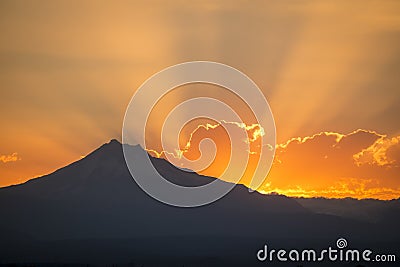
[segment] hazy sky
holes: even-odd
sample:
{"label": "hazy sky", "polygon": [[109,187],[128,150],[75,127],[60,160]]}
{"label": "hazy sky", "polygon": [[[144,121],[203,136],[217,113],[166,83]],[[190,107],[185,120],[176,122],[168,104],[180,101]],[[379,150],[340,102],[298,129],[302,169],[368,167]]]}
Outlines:
{"label": "hazy sky", "polygon": [[124,111],[135,90],[151,75],[170,65],[193,60],[207,60],[225,63],[243,71],[257,83],[270,103],[276,122],[278,143],[284,143],[292,137],[304,137],[325,131],[348,134],[359,128],[373,131],[393,137],[400,135],[399,119],[400,109],[400,2],[395,0],[363,1],[333,1],[82,1],[0,1],[0,105],[2,130],[0,134],[0,186],[14,183],[49,172],[76,160],[111,138],[120,139]]}

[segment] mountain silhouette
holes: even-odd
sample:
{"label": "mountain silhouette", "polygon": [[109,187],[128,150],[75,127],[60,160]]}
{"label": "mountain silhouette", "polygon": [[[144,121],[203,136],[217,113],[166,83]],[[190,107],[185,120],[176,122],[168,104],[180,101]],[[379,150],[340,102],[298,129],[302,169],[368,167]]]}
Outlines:
{"label": "mountain silhouette", "polygon": [[[399,232],[393,223],[383,224],[346,217],[317,213],[310,208],[306,208],[294,199],[278,195],[263,195],[257,192],[250,193],[244,185],[238,185],[228,194],[214,203],[199,208],[181,208],[165,205],[155,200],[142,191],[132,178],[124,160],[121,143],[112,140],[78,161],[47,175],[21,184],[0,189],[0,263],[94,264],[139,263],[152,266],[174,264],[233,265],[258,265],[255,254],[266,242],[277,247],[328,246],[334,244],[339,237],[347,237],[351,243],[390,248],[399,246]],[[216,179],[178,169],[164,159],[150,158],[160,173],[174,183],[190,186],[206,184]],[[140,146],[123,145],[134,154],[144,153]]]}

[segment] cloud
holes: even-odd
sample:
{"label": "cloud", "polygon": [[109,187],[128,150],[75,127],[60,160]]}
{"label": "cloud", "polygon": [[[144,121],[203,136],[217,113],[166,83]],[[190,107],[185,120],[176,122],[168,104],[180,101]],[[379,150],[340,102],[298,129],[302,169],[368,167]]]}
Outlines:
{"label": "cloud", "polygon": [[310,136],[293,138],[284,143],[277,145],[276,155],[273,167],[262,190],[266,192],[276,192],[293,196],[308,196],[371,198],[390,199],[400,197],[399,165],[400,161],[400,136],[389,137],[374,131],[359,129],[347,134],[332,132],[321,132]]}
{"label": "cloud", "polygon": [[[183,149],[176,148],[174,152],[164,150],[160,152],[154,149],[149,148],[145,149],[153,156],[159,158],[165,155],[169,155],[175,158],[180,159],[186,153],[190,152],[190,149],[192,149],[192,143],[193,139],[201,139],[205,137],[204,134],[199,134],[200,130],[204,130],[207,132],[211,132],[217,129],[221,129],[225,126],[229,125],[245,130],[247,134],[247,138],[243,142],[251,146],[255,142],[265,135],[265,131],[263,127],[259,124],[254,124],[248,125],[244,123],[235,122],[231,122],[222,120],[221,122],[213,124],[208,123],[199,125],[191,132],[185,145]],[[254,151],[250,150],[249,153],[252,154],[258,154],[260,151]]]}
{"label": "cloud", "polygon": [[0,155],[0,162],[6,163],[10,162],[14,162],[20,160],[21,160],[21,159],[18,154],[19,153],[12,153],[14,154],[6,155]]}
{"label": "cloud", "polygon": [[166,159],[174,165],[192,170],[203,175],[216,177],[230,182],[240,177],[240,183],[249,184],[253,177],[262,151],[270,154],[273,147],[269,144],[263,144],[263,137],[266,133],[263,127],[259,124],[227,121],[222,120],[206,123],[203,121],[192,125],[186,124],[181,130],[179,134],[179,144],[173,145],[168,144],[162,147],[148,146],[146,148],[150,155],[160,158]]}
{"label": "cloud", "polygon": [[[290,196],[344,198],[342,197],[392,199],[400,197],[400,181],[399,177],[400,155],[400,136],[391,137],[371,130],[359,129],[346,134],[326,131],[307,136],[292,138],[285,142],[276,145],[276,153],[272,168],[270,173],[259,191],[266,193],[276,192]],[[216,177],[222,173],[228,162],[230,153],[229,138],[222,138],[225,133],[223,125],[238,129],[244,129],[247,133],[247,138],[243,143],[250,145],[248,168],[247,176],[243,176],[243,184],[248,185],[252,174],[251,167],[257,160],[257,147],[255,141],[265,134],[259,125],[248,125],[224,121],[219,123],[199,125],[190,133],[182,149],[171,152],[147,150],[158,157],[173,156],[172,160],[184,156],[192,160],[202,155],[199,149],[201,140],[211,137],[222,150],[218,150],[211,166],[199,173]],[[206,148],[207,153],[211,152]]]}
{"label": "cloud", "polygon": [[398,166],[400,155],[399,153],[400,149],[400,136],[388,138],[384,135],[367,148],[354,155],[353,156],[358,165],[365,164],[375,164],[379,166],[394,166],[392,165]]}

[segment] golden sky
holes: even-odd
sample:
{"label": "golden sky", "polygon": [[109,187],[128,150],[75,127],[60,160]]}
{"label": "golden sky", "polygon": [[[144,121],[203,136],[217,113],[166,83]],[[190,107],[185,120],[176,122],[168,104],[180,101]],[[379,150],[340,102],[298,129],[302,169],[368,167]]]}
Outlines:
{"label": "golden sky", "polygon": [[400,68],[400,2],[395,0],[365,1],[322,1],[114,1],[0,1],[0,109],[1,113],[0,150],[0,186],[15,184],[46,173],[79,159],[111,138],[120,139],[124,112],[135,90],[150,76],[168,66],[187,61],[206,60],[224,63],[243,71],[257,83],[270,103],[276,124],[278,145],[276,159],[264,187],[265,192],[275,191],[291,195],[373,197],[386,199],[400,196],[399,158]]}

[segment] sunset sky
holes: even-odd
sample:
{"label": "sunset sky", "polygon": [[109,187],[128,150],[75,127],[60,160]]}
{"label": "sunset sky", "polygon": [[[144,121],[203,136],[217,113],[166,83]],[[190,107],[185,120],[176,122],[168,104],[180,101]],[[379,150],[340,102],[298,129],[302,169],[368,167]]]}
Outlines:
{"label": "sunset sky", "polygon": [[[275,119],[277,136],[276,156],[270,174],[261,188],[261,192],[276,192],[294,196],[312,196],[392,199],[400,197],[400,128],[399,124],[400,104],[400,2],[396,0],[358,1],[317,1],[42,1],[0,1],[0,109],[1,113],[0,150],[0,186],[16,184],[53,171],[79,159],[114,137],[121,141],[121,130],[125,110],[134,92],[147,78],[166,67],[179,63],[196,60],[216,61],[235,67],[253,79],[263,92],[270,105]],[[209,87],[198,87],[194,90],[170,96],[166,106],[172,107],[186,98],[209,93],[219,95]],[[208,132],[197,132],[197,138],[208,135],[223,139],[224,134],[218,127]],[[227,157],[220,155],[219,165],[207,170],[205,174],[217,176]],[[182,135],[183,145],[202,121],[194,124]],[[232,97],[221,92],[222,100],[235,102]]]}

